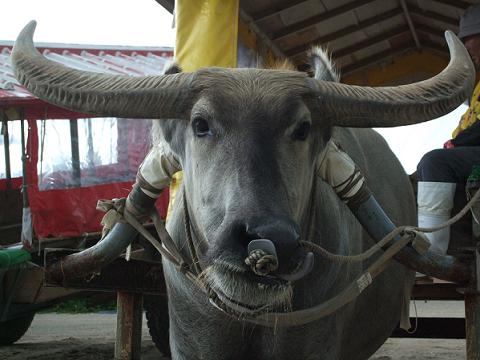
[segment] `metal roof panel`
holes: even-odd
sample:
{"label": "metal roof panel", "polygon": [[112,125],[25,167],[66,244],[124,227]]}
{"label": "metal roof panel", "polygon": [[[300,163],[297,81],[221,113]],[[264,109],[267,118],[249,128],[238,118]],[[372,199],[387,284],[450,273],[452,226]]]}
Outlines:
{"label": "metal roof panel", "polygon": [[[37,46],[46,58],[76,69],[104,73],[117,74],[130,76],[157,75],[163,74],[166,68],[173,58],[173,49],[164,47],[158,48],[151,47],[143,48],[133,47],[84,45],[58,44],[48,44],[42,43]],[[17,98],[36,98],[20,85],[13,74],[10,58],[13,42],[0,41],[0,104],[10,102]]]}

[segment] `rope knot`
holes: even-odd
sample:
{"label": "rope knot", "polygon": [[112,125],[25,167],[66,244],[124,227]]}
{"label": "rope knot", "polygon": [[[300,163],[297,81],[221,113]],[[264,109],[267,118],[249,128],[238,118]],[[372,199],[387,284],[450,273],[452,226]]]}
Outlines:
{"label": "rope knot", "polygon": [[111,230],[117,222],[124,222],[123,215],[125,209],[125,205],[126,199],[124,198],[108,200],[102,199],[98,200],[96,209],[105,212],[105,213],[101,221],[102,229],[102,235],[101,239],[104,239],[105,237]]}
{"label": "rope knot", "polygon": [[252,250],[245,260],[245,264],[249,266],[254,273],[261,276],[264,276],[278,269],[278,260],[276,256],[267,253],[261,249]]}
{"label": "rope knot", "polygon": [[409,235],[412,239],[412,246],[420,255],[424,255],[429,249],[431,245],[430,241],[429,240],[423,231],[419,231],[414,227],[407,227],[403,232],[404,234]]}

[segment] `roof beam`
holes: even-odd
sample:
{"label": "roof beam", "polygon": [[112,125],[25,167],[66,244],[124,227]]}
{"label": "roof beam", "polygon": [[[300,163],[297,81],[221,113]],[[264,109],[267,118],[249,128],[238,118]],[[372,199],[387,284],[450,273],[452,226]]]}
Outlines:
{"label": "roof beam", "polygon": [[389,49],[375,54],[345,66],[341,68],[340,72],[343,76],[364,67],[372,65],[379,62],[379,61],[383,61],[393,56],[397,55],[406,51],[415,46],[413,41],[409,41],[403,45],[404,46]]}
{"label": "roof beam", "polygon": [[[368,57],[344,66],[341,68],[340,73],[344,76],[356,71],[362,68],[374,65],[375,64],[387,60],[387,59],[400,54],[414,47],[414,41],[404,43],[402,47],[389,49],[378,53]],[[421,40],[424,47],[435,51],[440,53],[448,59],[449,53],[446,45],[440,45],[429,40],[424,38],[421,39]],[[420,30],[420,27],[417,28]]]}
{"label": "roof beam", "polygon": [[174,6],[174,0],[156,0],[156,2],[160,4],[162,6],[168,11],[173,14]]}
{"label": "roof beam", "polygon": [[312,44],[323,44],[339,38],[345,36],[347,36],[357,31],[360,31],[368,27],[402,14],[403,11],[401,7],[398,7],[391,10],[378,15],[376,15],[358,23],[356,25],[352,25],[331,33],[314,39],[308,44],[302,45],[292,48],[286,50],[285,53],[288,56],[295,56],[300,54],[310,48]]}
{"label": "roof beam", "polygon": [[259,38],[273,51],[278,58],[282,59],[286,57],[282,50],[275,44],[271,40],[255,23],[251,16],[247,12],[240,8],[239,14],[241,19],[256,35]]}
{"label": "roof beam", "polygon": [[345,4],[333,9],[310,17],[304,20],[286,27],[278,31],[273,33],[271,37],[273,41],[277,40],[295,33],[306,29],[315,25],[324,20],[346,13],[366,4],[370,3],[377,0],[356,0],[349,3]]}
{"label": "roof beam", "polygon": [[271,6],[268,10],[261,11],[251,14],[253,21],[260,22],[267,18],[274,16],[284,11],[292,8],[307,1],[303,0],[284,0]]}
{"label": "roof beam", "polygon": [[415,6],[411,4],[409,4],[409,8],[410,12],[420,16],[429,18],[445,23],[456,26],[458,26],[458,20],[454,18],[432,11],[423,9]]}
{"label": "roof beam", "polygon": [[366,48],[372,45],[389,39],[392,37],[405,33],[409,31],[409,27],[406,25],[402,25],[389,31],[383,32],[376,36],[372,37],[360,42],[356,43],[353,45],[342,48],[332,53],[332,57],[335,59],[348,55],[352,53]]}
{"label": "roof beam", "polygon": [[412,20],[405,0],[399,0],[407,23],[415,43],[418,50],[421,50],[421,44],[419,39],[414,25]]}
{"label": "roof beam", "polygon": [[443,32],[439,33],[439,30],[437,29],[426,26],[419,26],[418,29],[419,31],[427,33],[439,38],[440,39],[444,41],[440,43],[439,43],[431,41],[430,39],[426,38],[423,35],[422,40],[422,42],[426,48],[432,49],[436,51],[441,53],[447,58],[449,58],[449,51],[443,36]]}
{"label": "roof beam", "polygon": [[440,3],[451,6],[461,9],[465,9],[474,4],[472,4],[466,1],[460,0],[432,0],[435,2]]}
{"label": "roof beam", "polygon": [[417,24],[417,29],[422,32],[432,35],[441,39],[444,41],[444,30],[424,24]]}
{"label": "roof beam", "polygon": [[446,45],[441,45],[431,41],[424,39],[423,42],[426,48],[428,48],[436,51],[440,53],[446,57],[448,60],[449,56],[449,52],[448,49]]}
{"label": "roof beam", "polygon": [[422,39],[422,43],[427,47],[431,49],[435,50],[449,57],[449,52],[444,35],[444,30],[436,27],[432,27],[427,25],[421,24],[417,24],[417,28],[420,32],[424,32],[437,38],[442,42],[440,44],[432,41],[426,38]]}

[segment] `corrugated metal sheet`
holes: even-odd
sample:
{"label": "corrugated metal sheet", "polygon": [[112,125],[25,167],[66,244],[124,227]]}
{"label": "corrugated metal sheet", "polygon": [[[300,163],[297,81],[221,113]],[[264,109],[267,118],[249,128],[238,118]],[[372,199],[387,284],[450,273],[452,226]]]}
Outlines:
{"label": "corrugated metal sheet", "polygon": [[[131,47],[120,47],[104,46],[38,43],[37,47],[47,58],[75,69],[96,72],[132,76],[155,75],[162,74],[173,58],[173,49],[164,47],[139,48]],[[18,83],[13,73],[10,59],[13,43],[9,42],[0,42],[0,105],[20,99],[36,99]]]}

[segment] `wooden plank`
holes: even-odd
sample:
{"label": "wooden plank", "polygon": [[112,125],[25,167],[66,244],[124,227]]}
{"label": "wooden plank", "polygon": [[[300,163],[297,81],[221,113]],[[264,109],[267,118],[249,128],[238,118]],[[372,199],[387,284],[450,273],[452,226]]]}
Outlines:
{"label": "wooden plank", "polygon": [[417,283],[414,287],[412,293],[412,297],[417,300],[463,300],[463,295],[457,291],[458,285],[453,283],[447,282],[435,282],[431,283]]}
{"label": "wooden plank", "polygon": [[[119,291],[137,293],[151,294],[153,295],[164,294],[166,290],[161,263],[149,263],[133,259],[127,261],[121,258],[118,258],[108,265],[104,267],[93,276],[66,279],[62,282],[58,282],[54,279],[49,278],[47,273],[45,277],[45,282],[47,286],[56,286],[65,287],[71,289],[77,289],[99,291],[108,291],[115,292]],[[72,252],[51,249],[47,249],[45,257],[46,261],[45,266],[55,261],[60,257]]]}
{"label": "wooden plank", "polygon": [[398,7],[391,10],[381,14],[376,15],[365,20],[359,22],[358,24],[349,26],[336,31],[317,38],[313,40],[308,44],[303,44],[287,50],[284,52],[288,56],[295,56],[309,49],[312,44],[324,44],[342,37],[350,35],[355,32],[360,31],[370,26],[377,24],[381,22],[392,18],[399,15],[403,13],[402,8]]}
{"label": "wooden plank", "polygon": [[173,13],[174,9],[174,0],[156,0],[158,4],[159,3],[162,6],[168,11],[171,13]]}
{"label": "wooden plank", "polygon": [[423,9],[418,7],[411,4],[409,4],[409,10],[412,14],[420,16],[429,18],[448,24],[455,26],[458,26],[458,19],[454,18],[432,11]]}
{"label": "wooden plank", "polygon": [[358,42],[350,46],[345,47],[337,50],[332,53],[332,57],[335,59],[351,54],[355,52],[366,48],[380,42],[388,40],[393,37],[397,36],[401,34],[409,32],[409,28],[408,25],[401,25],[397,27],[388,31],[385,31],[373,37],[371,37],[363,41]]}
{"label": "wooden plank", "polygon": [[475,293],[468,294],[468,292],[465,296],[465,311],[466,325],[465,323],[466,331],[466,360],[476,360],[480,359],[480,335],[478,332],[480,328],[479,324],[480,318],[480,295]]}
{"label": "wooden plank", "polygon": [[292,8],[302,3],[306,3],[306,0],[285,0],[273,4],[266,10],[264,10],[253,13],[251,13],[251,16],[255,22],[260,22],[267,18],[274,16],[282,12]]}
{"label": "wooden plank", "polygon": [[442,29],[424,24],[417,24],[417,26],[416,26],[418,31],[421,31],[434,36],[441,39],[443,43],[444,42],[445,42],[444,34],[444,30]]}
{"label": "wooden plank", "polygon": [[410,321],[412,325],[417,330],[409,332],[399,328],[395,329],[391,336],[397,338],[419,338],[442,339],[465,339],[465,318],[437,318],[421,317],[417,318],[411,317]]}
{"label": "wooden plank", "polygon": [[143,296],[140,294],[127,293],[123,292],[117,292],[117,323],[115,347],[115,360],[139,360],[141,357],[142,314],[143,308]]}
{"label": "wooden plank", "polygon": [[474,4],[472,4],[466,1],[460,0],[432,0],[435,2],[440,3],[454,7],[461,9],[465,9]]}
{"label": "wooden plank", "polygon": [[410,41],[401,46],[397,48],[391,48],[360,60],[347,65],[342,67],[340,73],[344,76],[350,73],[358,70],[364,67],[370,66],[379,62],[384,61],[389,58],[400,54],[414,47],[413,41]]}
{"label": "wooden plank", "polygon": [[304,30],[319,23],[320,22],[351,11],[359,7],[372,2],[376,0],[357,0],[350,3],[345,4],[331,10],[315,15],[297,23],[287,26],[280,30],[274,33],[271,37],[274,41],[297,32]]}
{"label": "wooden plank", "polygon": [[465,289],[465,308],[466,330],[466,360],[480,360],[480,290],[480,253],[478,249],[478,242],[475,251],[475,281],[472,283],[470,288]]}

